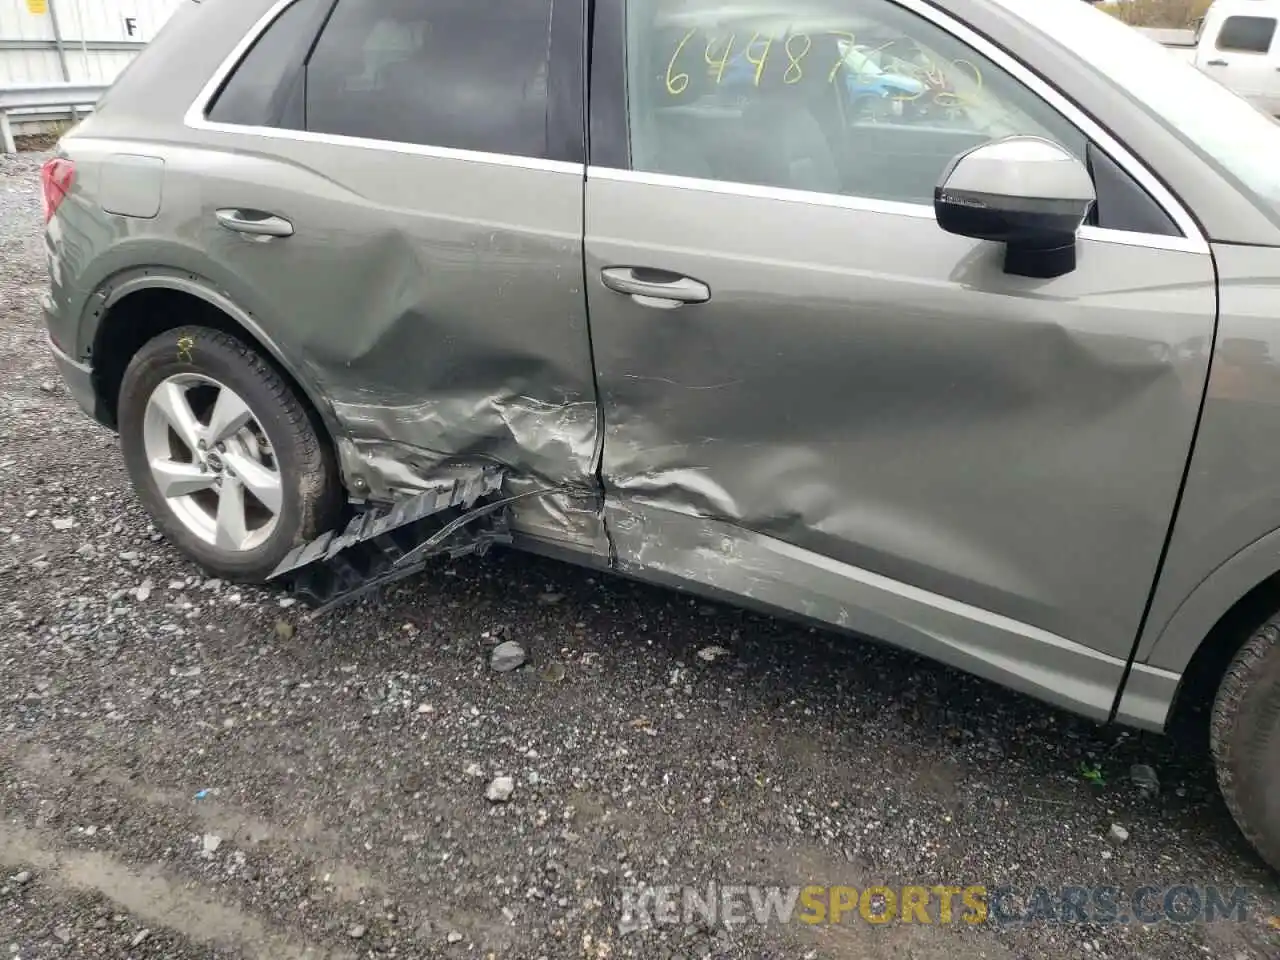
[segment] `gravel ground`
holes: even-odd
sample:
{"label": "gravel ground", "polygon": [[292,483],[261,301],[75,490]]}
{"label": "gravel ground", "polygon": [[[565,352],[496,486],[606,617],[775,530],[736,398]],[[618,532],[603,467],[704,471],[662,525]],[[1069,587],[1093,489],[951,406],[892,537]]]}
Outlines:
{"label": "gravel ground", "polygon": [[[1259,958],[1280,956],[1279,887],[1245,846],[1219,799],[1204,755],[1160,738],[1097,727],[980,681],[893,651],[518,554],[462,561],[328,619],[312,621],[275,592],[212,583],[159,538],[130,492],[115,439],[76,410],[47,355],[36,304],[44,279],[36,154],[0,158],[0,769],[0,958],[405,957],[1077,958]],[[1039,887],[1210,884],[1251,891],[1243,919],[1205,923],[873,923],[712,925],[690,917],[634,931],[620,925],[623,891],[631,884],[706,884],[1009,885],[1023,898]],[[490,667],[492,649],[510,639],[525,648],[528,662],[507,674]],[[1130,776],[1132,764],[1149,764],[1161,780],[1158,795],[1144,794]]]}

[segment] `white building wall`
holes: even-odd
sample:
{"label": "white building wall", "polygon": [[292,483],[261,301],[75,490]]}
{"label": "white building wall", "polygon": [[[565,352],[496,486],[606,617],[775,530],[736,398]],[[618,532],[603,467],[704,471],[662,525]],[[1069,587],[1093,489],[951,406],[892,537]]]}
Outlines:
{"label": "white building wall", "polygon": [[[147,41],[154,37],[174,9],[186,0],[0,0],[0,84],[43,83],[64,81],[109,84]],[[62,50],[61,56],[54,38],[61,36]]]}
{"label": "white building wall", "polygon": [[[65,38],[74,43],[82,37],[96,41],[149,41],[181,0],[44,0],[55,5],[59,18],[59,24]],[[8,2],[26,4],[29,0],[8,0]]]}
{"label": "white building wall", "polygon": [[46,5],[37,0],[0,0],[0,39],[9,40],[49,40],[53,38],[52,26],[47,14],[41,12]]}

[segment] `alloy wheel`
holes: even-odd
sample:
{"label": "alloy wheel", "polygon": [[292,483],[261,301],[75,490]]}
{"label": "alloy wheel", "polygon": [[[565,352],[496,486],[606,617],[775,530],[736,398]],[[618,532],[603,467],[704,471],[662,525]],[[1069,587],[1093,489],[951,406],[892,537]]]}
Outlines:
{"label": "alloy wheel", "polygon": [[202,541],[229,552],[250,551],[262,545],[273,534],[282,508],[283,486],[273,447],[250,407],[235,391],[209,377],[191,372],[171,376],[157,386],[147,401],[143,423],[143,442],[150,473],[162,497],[181,523]]}

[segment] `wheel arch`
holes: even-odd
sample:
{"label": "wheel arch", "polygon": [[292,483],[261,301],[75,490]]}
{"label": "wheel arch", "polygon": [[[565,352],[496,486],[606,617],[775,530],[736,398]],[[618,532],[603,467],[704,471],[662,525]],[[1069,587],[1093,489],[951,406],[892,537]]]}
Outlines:
{"label": "wheel arch", "polygon": [[1245,547],[1211,573],[1183,600],[1152,644],[1143,662],[1147,666],[1181,675],[1166,718],[1166,730],[1181,730],[1210,705],[1216,689],[1233,657],[1254,630],[1280,609],[1280,530],[1274,530]]}
{"label": "wheel arch", "polygon": [[109,426],[115,428],[119,388],[130,359],[144,343],[167,330],[195,322],[241,338],[259,350],[306,403],[335,451],[339,453],[346,435],[332,407],[313,379],[289,359],[285,351],[265,332],[253,316],[217,290],[213,284],[198,275],[159,268],[141,268],[118,275],[102,285],[89,300],[91,305],[82,325],[84,342],[89,342],[94,388]]}

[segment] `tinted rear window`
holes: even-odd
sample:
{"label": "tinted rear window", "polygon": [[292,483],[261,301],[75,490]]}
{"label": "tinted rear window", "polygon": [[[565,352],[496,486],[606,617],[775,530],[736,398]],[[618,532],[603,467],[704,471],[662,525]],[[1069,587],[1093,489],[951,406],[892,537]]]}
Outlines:
{"label": "tinted rear window", "polygon": [[1244,16],[1230,16],[1223,22],[1216,44],[1218,50],[1257,53],[1266,53],[1270,48],[1276,27],[1276,19],[1268,17]]}
{"label": "tinted rear window", "polygon": [[539,158],[545,157],[551,0],[339,0],[307,66],[306,114],[308,130],[357,137]]}

